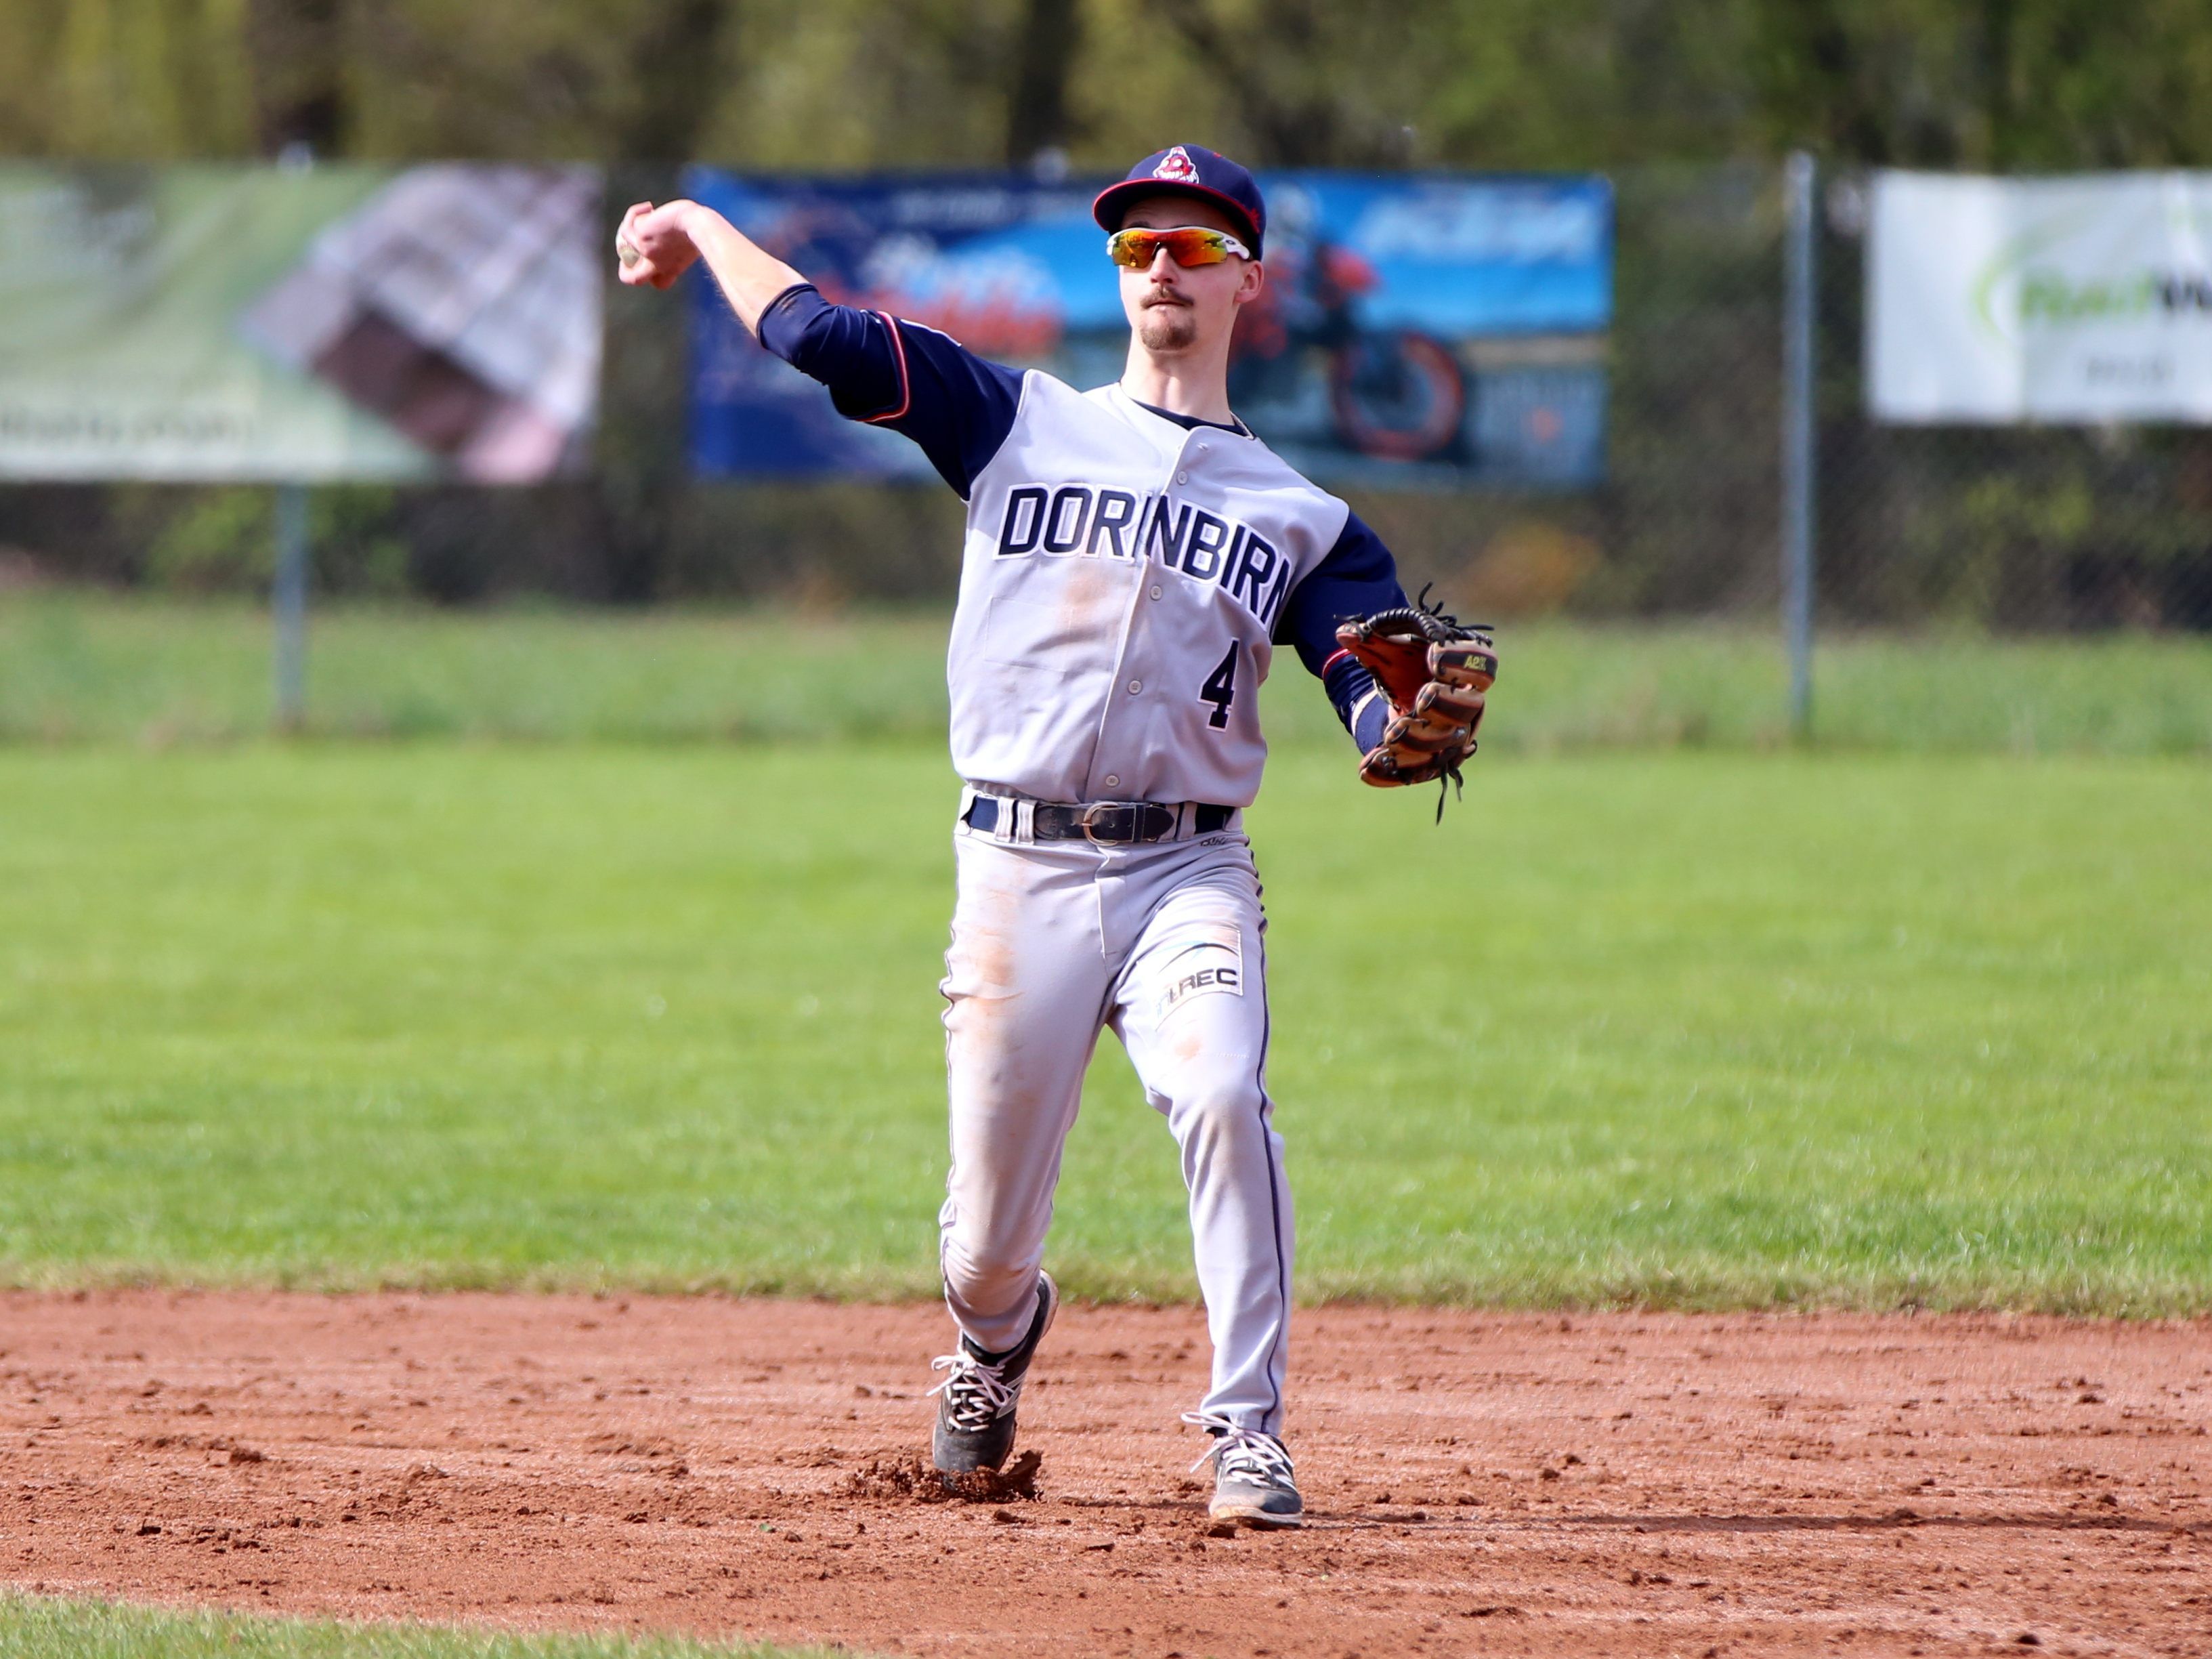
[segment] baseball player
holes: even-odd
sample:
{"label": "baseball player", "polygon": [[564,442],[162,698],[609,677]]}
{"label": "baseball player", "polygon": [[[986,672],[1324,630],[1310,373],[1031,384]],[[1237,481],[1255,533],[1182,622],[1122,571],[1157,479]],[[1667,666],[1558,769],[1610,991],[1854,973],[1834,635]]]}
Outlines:
{"label": "baseball player", "polygon": [[[702,258],[738,317],[765,348],[828,386],[841,413],[908,435],[968,503],[963,562],[948,659],[952,758],[963,784],[953,834],[958,886],[944,981],[951,1160],[940,1224],[940,1269],[958,1340],[939,1369],[933,1462],[947,1474],[999,1468],[1012,1449],[1019,1394],[1059,1298],[1041,1264],[1064,1145],[1100,1030],[1112,1029],[1178,1144],[1213,1354],[1211,1386],[1189,1421],[1210,1435],[1213,1517],[1269,1528],[1299,1525],[1304,1506],[1281,1436],[1293,1242],[1291,1199],[1265,1078],[1269,1036],[1261,891],[1241,816],[1258,792],[1265,754],[1255,694],[1283,642],[1320,678],[1378,785],[1457,775],[1489,681],[1420,634],[1383,544],[1346,507],[1296,473],[1239,422],[1226,400],[1226,354],[1238,310],[1262,291],[1266,206],[1250,173],[1213,151],[1181,143],[1147,157],[1094,203],[1132,329],[1121,380],[1091,391],[982,360],[939,331],[833,303],[713,211],[686,201],[632,206],[617,234],[623,282],[665,288]],[[1403,688],[1376,684],[1381,643],[1410,648]]]}

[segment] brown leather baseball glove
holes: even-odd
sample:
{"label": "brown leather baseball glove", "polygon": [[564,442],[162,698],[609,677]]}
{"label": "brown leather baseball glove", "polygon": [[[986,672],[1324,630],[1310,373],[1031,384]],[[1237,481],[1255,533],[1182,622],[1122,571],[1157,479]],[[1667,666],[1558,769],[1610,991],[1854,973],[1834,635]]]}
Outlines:
{"label": "brown leather baseball glove", "polygon": [[1345,622],[1337,629],[1338,643],[1372,672],[1392,711],[1380,742],[1361,757],[1360,777],[1373,787],[1393,787],[1439,781],[1438,817],[1443,807],[1442,781],[1461,786],[1461,764],[1474,753],[1486,695],[1498,672],[1496,648],[1486,625],[1469,626],[1427,605],[1425,588],[1416,604]]}

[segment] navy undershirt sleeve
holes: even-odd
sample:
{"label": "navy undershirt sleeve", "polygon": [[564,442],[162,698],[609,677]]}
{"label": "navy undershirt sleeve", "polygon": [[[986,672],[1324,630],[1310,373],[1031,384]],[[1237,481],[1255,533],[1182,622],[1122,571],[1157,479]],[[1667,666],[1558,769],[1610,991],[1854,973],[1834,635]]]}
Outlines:
{"label": "navy undershirt sleeve", "polygon": [[763,347],[830,388],[837,411],[853,419],[888,427],[915,441],[943,477],[965,499],[975,477],[1001,447],[1012,425],[1021,394],[1022,372],[984,360],[939,331],[879,313],[828,303],[811,284],[801,284],[778,295],[761,318],[758,332]]}
{"label": "navy undershirt sleeve", "polygon": [[1376,684],[1370,672],[1339,647],[1334,629],[1343,621],[1407,604],[1391,554],[1380,538],[1355,514],[1349,514],[1338,540],[1317,566],[1291,592],[1275,631],[1276,642],[1292,644],[1308,670],[1319,677],[1340,717],[1364,753],[1378,743],[1389,711],[1379,699],[1362,711],[1358,707]]}

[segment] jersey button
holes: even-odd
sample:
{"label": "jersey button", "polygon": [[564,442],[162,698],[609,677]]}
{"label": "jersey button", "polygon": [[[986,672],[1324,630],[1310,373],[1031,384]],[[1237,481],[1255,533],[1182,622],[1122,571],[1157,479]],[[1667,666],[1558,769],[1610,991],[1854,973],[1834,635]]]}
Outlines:
{"label": "jersey button", "polygon": [[1140,694],[1142,688],[1142,681],[1133,679],[1128,683],[1128,692],[1133,696]]}
{"label": "jersey button", "polygon": [[1150,599],[1156,601],[1161,599],[1163,593],[1163,588],[1158,585],[1154,585],[1149,588],[1149,595]]}
{"label": "jersey button", "polygon": [[1180,471],[1176,476],[1176,479],[1179,483],[1188,483],[1188,474],[1187,471]]}
{"label": "jersey button", "polygon": [[1121,782],[1118,775],[1108,775],[1103,781],[1105,787],[1109,788],[1117,787]]}

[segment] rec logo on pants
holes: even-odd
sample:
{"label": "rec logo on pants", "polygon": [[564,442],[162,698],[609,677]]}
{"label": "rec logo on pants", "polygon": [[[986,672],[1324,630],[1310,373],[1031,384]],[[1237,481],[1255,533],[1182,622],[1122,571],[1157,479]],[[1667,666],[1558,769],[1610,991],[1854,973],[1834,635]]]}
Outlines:
{"label": "rec logo on pants", "polygon": [[1243,995],[1243,983],[1241,943],[1210,941],[1191,946],[1173,965],[1172,975],[1159,994],[1158,1012],[1162,1018],[1191,997],[1209,993]]}

